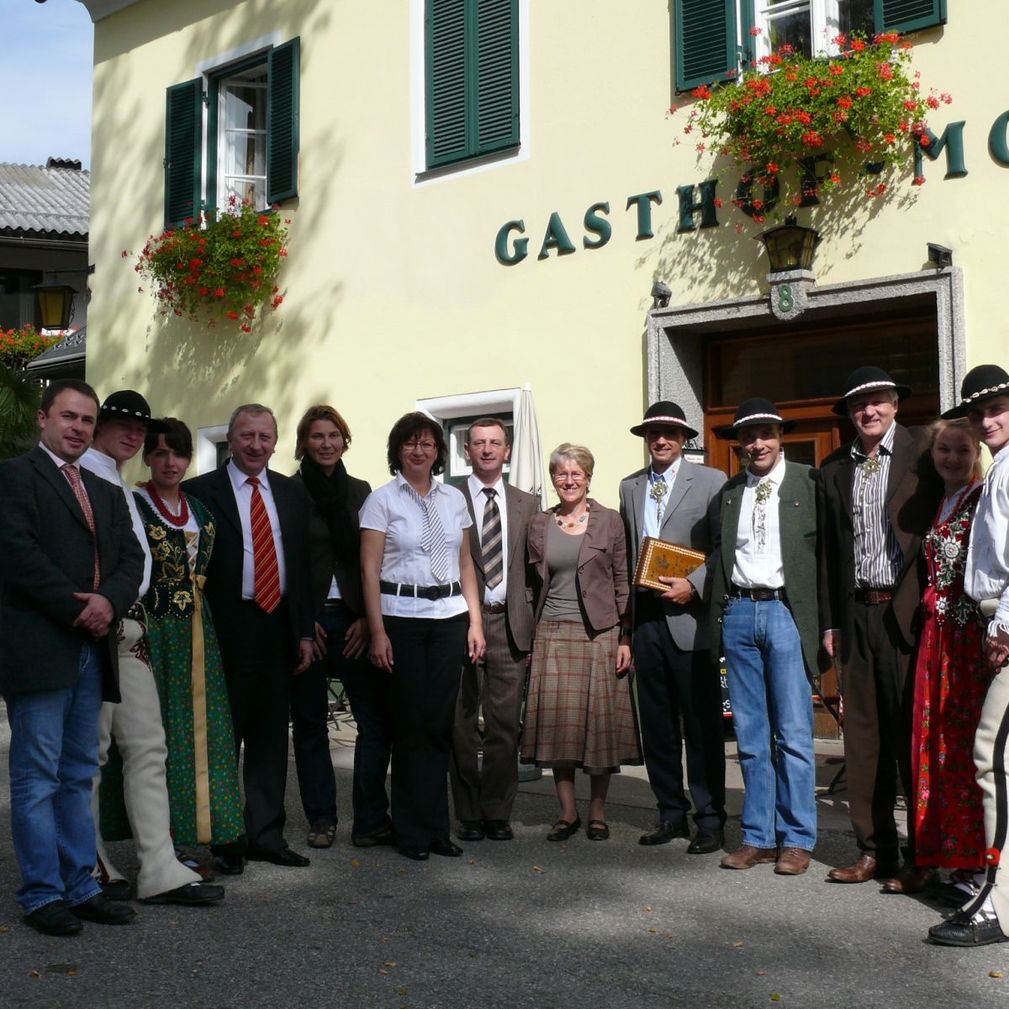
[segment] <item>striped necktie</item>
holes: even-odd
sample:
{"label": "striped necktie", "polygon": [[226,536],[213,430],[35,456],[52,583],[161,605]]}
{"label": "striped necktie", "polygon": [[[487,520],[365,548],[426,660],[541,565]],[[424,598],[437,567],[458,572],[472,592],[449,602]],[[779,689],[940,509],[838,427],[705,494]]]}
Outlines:
{"label": "striped necktie", "polygon": [[437,488],[433,487],[426,498],[422,496],[413,488],[406,484],[421,510],[423,519],[423,528],[421,544],[429,559],[433,580],[442,585],[448,581],[449,564],[448,549],[445,534],[434,499]]}
{"label": "striped necktie", "polygon": [[247,482],[252,488],[250,512],[252,532],[255,596],[255,602],[265,613],[272,613],[280,603],[281,598],[278,561],[272,528],[267,510],[260,490],[260,480],[256,477],[248,477]]}
{"label": "striped necktie", "polygon": [[93,589],[97,590],[101,582],[95,521],[89,497],[83,484],[81,475],[76,466],[70,463],[66,463],[61,467],[61,471],[68,481],[82,511],[87,525],[95,541],[95,545],[93,561]]}
{"label": "striped necktie", "polygon": [[487,498],[483,516],[481,536],[481,553],[486,585],[491,588],[498,586],[503,580],[503,551],[502,528],[500,512],[496,499],[496,490],[492,488],[483,488],[483,492]]}

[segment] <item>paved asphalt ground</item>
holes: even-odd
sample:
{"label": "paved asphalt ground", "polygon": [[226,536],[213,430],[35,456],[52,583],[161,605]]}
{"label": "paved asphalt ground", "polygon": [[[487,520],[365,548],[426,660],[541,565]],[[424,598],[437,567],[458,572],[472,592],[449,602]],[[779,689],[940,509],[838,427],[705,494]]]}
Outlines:
{"label": "paved asphalt ground", "polygon": [[[411,863],[389,849],[353,849],[345,820],[332,850],[313,852],[309,869],[285,869],[257,863],[226,883],[227,897],[220,907],[200,910],[137,906],[138,918],[126,928],[86,925],[83,935],[67,939],[42,937],[23,924],[13,896],[19,879],[9,840],[6,720],[0,717],[0,1008],[219,1009],[318,1007],[322,1009],[668,1009],[681,1006],[743,1009],[768,1006],[912,1009],[1009,1006],[1009,944],[964,951],[930,946],[923,937],[940,912],[935,902],[881,894],[877,884],[847,886],[825,883],[826,869],[852,860],[855,848],[847,827],[843,796],[820,795],[820,838],[812,867],[802,878],[777,877],[767,865],[741,873],[718,869],[718,856],[687,856],[684,841],[647,849],[635,842],[655,816],[647,783],[638,771],[614,779],[608,813],[613,835],[609,842],[589,843],[582,832],[566,844],[547,844],[544,833],[556,814],[550,778],[522,786],[514,817],[516,841],[469,843],[463,858]],[[332,738],[342,810],[349,809],[352,728],[345,725]],[[738,766],[729,746],[730,848],[738,844],[741,791]],[[307,851],[293,773],[288,794],[288,837],[295,849]],[[836,745],[821,745],[821,785],[833,776]],[[114,847],[122,867],[133,867],[129,844]]]}

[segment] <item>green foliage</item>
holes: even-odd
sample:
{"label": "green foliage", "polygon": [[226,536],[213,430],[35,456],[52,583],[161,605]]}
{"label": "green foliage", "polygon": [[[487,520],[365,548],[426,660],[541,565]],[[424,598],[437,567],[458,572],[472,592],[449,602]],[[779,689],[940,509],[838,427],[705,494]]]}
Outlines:
{"label": "green foliage", "polygon": [[40,384],[38,380],[30,379],[0,363],[0,458],[9,458],[26,450],[33,444],[37,437],[37,414],[40,398]]}
{"label": "green foliage", "polygon": [[[228,208],[212,219],[187,219],[183,228],[168,230],[147,240],[134,269],[153,287],[160,314],[187,317],[214,325],[221,323],[237,325],[243,332],[249,332],[258,309],[268,307],[274,310],[284,301],[276,282],[282,260],[287,254],[286,244],[289,221],[276,212],[258,212],[250,202],[231,197]],[[124,250],[124,259],[132,254]]]}
{"label": "green foliage", "polygon": [[[806,194],[819,196],[840,186],[848,178],[868,174],[876,176],[885,168],[911,162],[915,143],[928,146],[927,112],[953,100],[947,93],[922,95],[918,72],[910,73],[910,46],[895,33],[884,33],[869,39],[839,35],[832,41],[842,50],[837,56],[808,58],[787,45],[762,58],[736,82],[713,88],[703,84],[691,93],[696,100],[684,132],[699,135],[698,151],[709,149],[730,159],[742,169],[744,178],[769,186],[777,185],[784,164],[826,156],[834,163],[824,178],[817,178],[815,191],[794,195],[791,201],[798,205]],[[872,181],[866,190],[867,197],[880,197],[888,190],[885,182]]]}

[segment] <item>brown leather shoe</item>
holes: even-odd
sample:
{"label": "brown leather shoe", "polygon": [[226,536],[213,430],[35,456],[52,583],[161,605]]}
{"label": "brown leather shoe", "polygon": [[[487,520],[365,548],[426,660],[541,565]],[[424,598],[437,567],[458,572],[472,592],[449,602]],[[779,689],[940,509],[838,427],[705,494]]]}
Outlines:
{"label": "brown leather shoe", "polygon": [[748,869],[758,864],[771,863],[777,861],[777,849],[772,848],[766,849],[744,844],[737,851],[724,855],[719,863],[722,868],[741,870]]}
{"label": "brown leather shoe", "polygon": [[842,883],[862,883],[877,877],[887,877],[895,875],[896,867],[889,863],[880,863],[874,854],[865,852],[854,863],[846,867],[838,867],[829,871],[827,879],[831,881]]}
{"label": "brown leather shoe", "polygon": [[937,880],[937,871],[931,868],[905,865],[896,875],[885,880],[882,886],[882,892],[888,893],[910,895],[919,893],[925,890]]}
{"label": "brown leather shoe", "polygon": [[787,875],[799,875],[807,872],[811,859],[811,853],[806,850],[794,847],[786,847],[780,852],[774,870],[776,874]]}

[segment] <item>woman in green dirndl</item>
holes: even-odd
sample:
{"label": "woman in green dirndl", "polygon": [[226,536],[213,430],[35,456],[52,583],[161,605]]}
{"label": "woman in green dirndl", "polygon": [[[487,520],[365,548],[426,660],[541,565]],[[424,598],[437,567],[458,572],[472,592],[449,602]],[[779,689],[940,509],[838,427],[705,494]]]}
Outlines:
{"label": "woman in green dirndl", "polygon": [[213,547],[215,526],[207,509],[179,487],[192,458],[192,435],[184,423],[168,417],[169,433],[147,436],[143,458],[151,473],[151,481],[135,493],[151,550],[153,566],[150,588],[143,601],[147,613],[150,660],[159,693],[168,751],[167,776],[173,837],[177,846],[204,845],[224,846],[241,840],[244,828],[231,716],[217,638],[203,590],[204,577]]}

